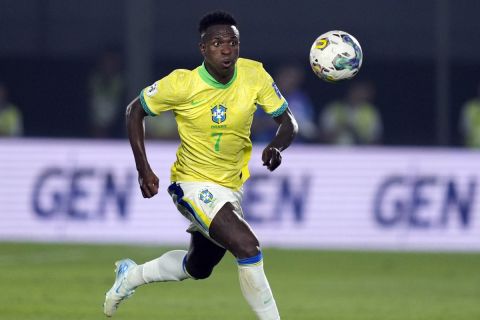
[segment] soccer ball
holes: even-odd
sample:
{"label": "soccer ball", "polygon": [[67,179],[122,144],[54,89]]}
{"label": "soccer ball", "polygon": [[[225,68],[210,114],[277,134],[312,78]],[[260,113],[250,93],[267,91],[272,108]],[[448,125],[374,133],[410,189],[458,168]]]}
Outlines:
{"label": "soccer ball", "polygon": [[334,30],[325,33],[319,36],[312,45],[310,52],[310,64],[315,74],[320,78],[328,82],[335,82],[353,78],[358,72],[362,64],[363,56],[361,47],[358,41],[351,35],[344,31]]}

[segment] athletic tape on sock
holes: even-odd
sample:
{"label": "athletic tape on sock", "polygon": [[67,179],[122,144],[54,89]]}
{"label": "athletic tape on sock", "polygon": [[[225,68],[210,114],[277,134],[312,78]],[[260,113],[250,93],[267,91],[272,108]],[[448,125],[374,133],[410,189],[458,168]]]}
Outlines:
{"label": "athletic tape on sock", "polygon": [[261,250],[256,256],[248,258],[237,259],[238,266],[239,265],[253,265],[258,264],[262,262],[263,258],[263,257]]}

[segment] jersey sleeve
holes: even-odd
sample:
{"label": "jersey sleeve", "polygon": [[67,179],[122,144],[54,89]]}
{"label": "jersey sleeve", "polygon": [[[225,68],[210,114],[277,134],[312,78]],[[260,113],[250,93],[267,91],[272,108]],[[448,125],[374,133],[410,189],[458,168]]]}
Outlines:
{"label": "jersey sleeve", "polygon": [[139,97],[143,108],[148,115],[155,116],[162,112],[174,109],[178,105],[184,103],[186,99],[186,94],[188,86],[189,80],[188,74],[186,70],[175,70],[167,76],[157,81],[150,86],[142,90]]}
{"label": "jersey sleeve", "polygon": [[276,117],[282,114],[288,107],[288,103],[279,90],[272,78],[262,67],[259,73],[260,78],[259,81],[261,87],[260,88],[257,99],[257,103],[265,112],[273,117]]}

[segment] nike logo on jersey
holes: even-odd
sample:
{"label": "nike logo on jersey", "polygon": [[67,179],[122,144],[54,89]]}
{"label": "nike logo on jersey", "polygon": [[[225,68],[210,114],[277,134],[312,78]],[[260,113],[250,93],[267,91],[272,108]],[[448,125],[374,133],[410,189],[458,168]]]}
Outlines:
{"label": "nike logo on jersey", "polygon": [[191,105],[195,106],[196,105],[197,105],[205,101],[207,99],[202,99],[204,100],[196,100],[198,101],[193,100],[191,101]]}

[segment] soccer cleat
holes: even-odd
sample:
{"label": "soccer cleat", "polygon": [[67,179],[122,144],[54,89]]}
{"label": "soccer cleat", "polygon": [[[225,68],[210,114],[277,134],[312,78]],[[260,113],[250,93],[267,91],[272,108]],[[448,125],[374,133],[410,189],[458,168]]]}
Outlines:
{"label": "soccer cleat", "polygon": [[117,309],[121,301],[130,297],[135,292],[134,288],[128,286],[127,276],[130,270],[137,265],[135,262],[129,259],[126,259],[115,262],[116,267],[115,271],[116,275],[115,281],[112,287],[106,294],[104,305],[104,313],[107,317],[111,317]]}

